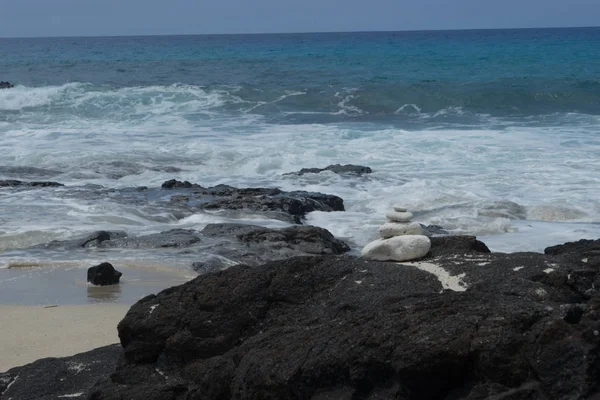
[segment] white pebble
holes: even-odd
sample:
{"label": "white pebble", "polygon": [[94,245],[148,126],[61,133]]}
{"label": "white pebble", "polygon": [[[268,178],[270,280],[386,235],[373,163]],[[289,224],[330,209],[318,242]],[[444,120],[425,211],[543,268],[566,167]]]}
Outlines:
{"label": "white pebble", "polygon": [[413,214],[409,212],[403,212],[391,211],[387,213],[386,214],[386,218],[389,220],[393,222],[410,222],[413,216]]}
{"label": "white pebble", "polygon": [[379,229],[379,233],[381,237],[385,239],[390,238],[395,236],[410,235],[423,235],[424,231],[420,224],[416,222],[405,223],[389,222],[382,225]]}
{"label": "white pebble", "polygon": [[421,235],[407,235],[403,236],[398,236],[387,239],[379,239],[372,242],[363,248],[362,255],[366,259],[382,261],[408,261],[424,257],[429,251],[431,247],[431,243],[428,237]]}
{"label": "white pebble", "polygon": [[393,207],[394,211],[399,212],[405,212],[409,210],[407,208],[397,204],[394,204]]}

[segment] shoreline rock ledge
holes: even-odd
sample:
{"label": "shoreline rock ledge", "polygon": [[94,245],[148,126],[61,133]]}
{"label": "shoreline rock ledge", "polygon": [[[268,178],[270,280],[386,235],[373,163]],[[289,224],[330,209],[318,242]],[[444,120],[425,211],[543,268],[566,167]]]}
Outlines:
{"label": "shoreline rock ledge", "polygon": [[[484,244],[471,237],[433,237],[434,247],[427,257],[428,271],[413,265],[370,261],[350,256],[295,257],[254,267],[238,265],[224,271],[202,275],[185,284],[146,297],[134,305],[117,327],[122,348],[106,348],[57,361],[44,360],[0,374],[0,399],[53,399],[71,397],[105,400],[335,399],[472,400],[528,400],[599,399],[600,391],[598,376],[600,365],[600,269],[590,263],[600,241],[582,244],[586,262],[582,261],[581,247],[564,246],[546,253],[488,253]],[[465,291],[444,290],[440,271],[465,283]]]}
{"label": "shoreline rock ledge", "polygon": [[394,205],[393,210],[386,213],[388,222],[382,225],[379,229],[380,238],[366,245],[361,252],[363,258],[370,260],[385,261],[396,261],[400,262],[409,261],[422,258],[427,255],[431,247],[431,241],[425,234],[423,227],[418,222],[411,222],[413,215],[408,209],[400,205]]}

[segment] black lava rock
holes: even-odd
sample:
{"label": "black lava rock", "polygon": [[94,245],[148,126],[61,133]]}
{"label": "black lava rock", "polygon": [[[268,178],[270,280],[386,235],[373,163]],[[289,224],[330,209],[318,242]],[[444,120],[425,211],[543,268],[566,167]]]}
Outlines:
{"label": "black lava rock", "polygon": [[22,181],[16,180],[0,180],[0,187],[33,187],[31,188],[38,187],[60,187],[64,186],[63,184],[56,182],[35,181],[29,182]]}
{"label": "black lava rock", "polygon": [[118,271],[109,263],[106,262],[89,268],[87,272],[87,281],[92,284],[100,286],[113,285],[118,284],[122,273]]}
{"label": "black lava rock", "polygon": [[368,174],[372,173],[372,169],[366,166],[352,165],[351,164],[345,165],[336,164],[334,165],[330,165],[324,168],[304,168],[297,172],[288,173],[283,175],[297,175],[299,176],[310,173],[319,173],[325,171],[330,171],[342,175],[359,175]]}
{"label": "black lava rock", "polygon": [[107,374],[115,368],[118,358],[123,355],[121,345],[112,345],[64,358],[50,358],[42,359],[21,367],[14,368],[4,373],[0,373],[0,399],[5,400],[11,399],[16,400],[21,399],[50,400],[74,398],[79,399],[87,398],[92,387],[101,380],[106,379]]}
{"label": "black lava rock", "polygon": [[200,188],[202,187],[196,184],[193,184],[187,181],[178,181],[174,179],[171,180],[167,181],[166,181],[160,186],[164,189],[178,189],[185,188],[183,189],[192,188]]}
{"label": "black lava rock", "polygon": [[[591,399],[600,394],[597,371],[600,342],[600,293],[583,296],[600,273],[598,269],[584,268],[538,253],[495,254],[486,252],[484,246],[471,237],[437,241],[438,255],[429,261],[446,272],[441,275],[429,266],[368,261],[348,256],[299,257],[269,263],[257,268],[242,265],[199,277],[181,286],[145,298],[132,307],[118,327],[125,356],[109,379],[98,383],[90,398],[94,399],[294,399],[408,399],[412,400]],[[575,270],[590,278],[575,288],[569,280]],[[444,281],[462,279],[465,287],[448,290]]]}
{"label": "black lava rock", "polygon": [[[84,375],[83,385],[55,364],[39,362],[0,375],[0,397],[49,399],[78,394],[93,400],[211,399],[283,399],[527,400],[599,399],[598,371],[600,347],[600,293],[595,289],[600,278],[600,269],[575,263],[567,258],[536,253],[489,253],[472,237],[436,241],[437,254],[425,262],[407,264],[369,261],[349,256],[298,257],[271,262],[259,267],[240,265],[200,276],[185,284],[142,299],[131,308],[118,327],[122,347],[117,364],[97,352],[93,380]],[[223,225],[209,228],[205,237],[229,235],[250,245],[276,233]],[[460,279],[464,285],[447,285]]]}
{"label": "black lava rock", "polygon": [[271,229],[258,226],[241,224],[222,223],[207,225],[201,233],[205,237],[219,241],[219,244],[205,251],[212,253],[212,257],[207,258],[194,264],[193,268],[199,272],[206,272],[218,268],[222,269],[229,266],[241,263],[248,265],[259,265],[269,261],[279,260],[297,256],[336,254],[342,254],[350,251],[350,247],[343,241],[334,237],[330,232],[320,227],[308,226],[293,226],[281,229]]}

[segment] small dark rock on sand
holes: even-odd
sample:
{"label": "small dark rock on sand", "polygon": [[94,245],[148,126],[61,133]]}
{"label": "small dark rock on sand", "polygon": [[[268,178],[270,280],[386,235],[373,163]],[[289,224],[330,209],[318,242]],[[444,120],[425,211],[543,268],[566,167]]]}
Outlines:
{"label": "small dark rock on sand", "polygon": [[100,286],[113,285],[118,284],[122,273],[118,271],[109,263],[105,262],[93,267],[89,268],[87,272],[87,281],[92,284]]}

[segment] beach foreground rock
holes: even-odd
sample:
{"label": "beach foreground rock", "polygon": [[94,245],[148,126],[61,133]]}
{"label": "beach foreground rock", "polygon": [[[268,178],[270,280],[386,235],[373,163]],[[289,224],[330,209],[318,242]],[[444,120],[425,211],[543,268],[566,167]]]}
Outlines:
{"label": "beach foreground rock", "polygon": [[86,399],[92,387],[109,372],[115,368],[118,359],[122,353],[122,348],[118,345],[110,345],[70,357],[62,358],[50,358],[42,359],[22,367],[13,368],[5,373],[0,373],[0,399],[11,399],[15,400],[22,399],[51,400],[72,398],[79,399]]}
{"label": "beach foreground rock", "polygon": [[[435,243],[452,250],[437,249],[440,255],[420,263],[405,264],[367,261],[347,256],[297,257],[256,267],[237,266],[214,274],[207,274],[183,285],[146,298],[134,305],[118,328],[125,355],[113,374],[97,385],[90,399],[244,399],[267,398],[307,399],[558,399],[586,399],[599,394],[597,375],[599,361],[600,295],[595,288],[600,278],[599,270],[572,264],[564,257],[533,253],[489,254],[470,239],[457,238]],[[461,281],[460,290],[447,283],[450,278]]]}
{"label": "beach foreground rock", "polygon": [[[238,266],[216,273],[203,275],[187,283],[144,298],[135,304],[117,327],[122,346],[118,354],[108,348],[56,361],[41,361],[0,374],[0,400],[12,398],[52,399],[80,393],[81,397],[98,400],[129,399],[334,399],[487,400],[510,399],[593,399],[600,395],[597,373],[600,362],[600,269],[572,261],[579,257],[566,247],[556,255],[533,253],[493,254],[475,237],[432,238],[432,250],[422,261],[409,263],[373,262],[350,256],[297,257],[270,263],[258,267]],[[88,366],[93,356],[93,376],[83,375],[84,380],[69,378],[82,366]]]}

